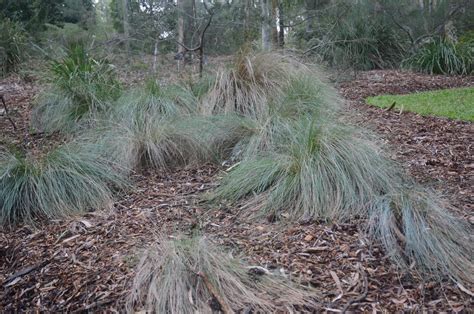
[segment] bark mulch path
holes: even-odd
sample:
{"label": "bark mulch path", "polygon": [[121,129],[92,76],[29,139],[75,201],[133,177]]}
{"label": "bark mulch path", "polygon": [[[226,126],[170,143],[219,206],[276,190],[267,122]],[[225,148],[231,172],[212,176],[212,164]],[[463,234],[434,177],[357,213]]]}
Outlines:
{"label": "bark mulch path", "polygon": [[351,111],[351,118],[357,122],[375,130],[391,147],[392,157],[400,162],[411,175],[421,182],[438,190],[445,195],[460,211],[464,215],[474,223],[474,140],[474,123],[459,121],[435,117],[425,117],[409,112],[389,111],[365,104],[365,97],[386,94],[405,94],[430,90],[436,90],[457,87],[474,86],[474,76],[463,77],[433,76],[409,72],[404,72],[389,70],[363,72],[354,80],[339,84],[340,93],[348,100]]}
{"label": "bark mulch path", "polygon": [[[132,178],[136,182],[134,191],[121,193],[119,200],[108,208],[73,218],[55,221],[35,227],[19,226],[11,230],[0,230],[0,312],[32,311],[123,311],[123,306],[140,252],[153,242],[157,234],[193,233],[199,230],[217,243],[225,245],[236,254],[242,254],[251,264],[264,266],[311,284],[322,291],[321,309],[330,312],[339,312],[353,299],[361,299],[349,308],[358,311],[468,311],[474,307],[474,298],[450,282],[439,283],[423,278],[414,272],[402,272],[387,260],[379,247],[369,245],[358,222],[336,225],[312,223],[287,225],[261,220],[249,220],[242,217],[236,208],[207,208],[200,201],[200,195],[213,187],[220,170],[211,164],[199,168],[179,170],[171,173],[148,173],[138,174]],[[363,104],[364,97],[382,93],[399,93],[474,84],[472,78],[433,77],[393,71],[373,71],[360,74],[356,80],[340,84],[341,93],[351,101],[350,108],[356,114],[354,119],[376,130],[393,148],[393,157],[419,180],[431,184],[445,193],[468,219],[472,217],[472,198],[474,191],[467,181],[472,174],[471,143],[467,140],[472,134],[472,124],[436,118],[425,118],[409,113],[386,112]],[[28,100],[18,98],[19,107],[15,107],[18,122],[27,110],[21,108]],[[0,115],[0,125],[3,135],[6,125]]]}

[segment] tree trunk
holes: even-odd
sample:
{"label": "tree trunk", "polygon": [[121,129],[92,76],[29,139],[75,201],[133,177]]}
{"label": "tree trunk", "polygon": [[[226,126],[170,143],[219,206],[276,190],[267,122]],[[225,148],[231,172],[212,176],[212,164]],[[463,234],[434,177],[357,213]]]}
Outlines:
{"label": "tree trunk", "polygon": [[266,51],[270,51],[271,49],[271,27],[270,20],[271,22],[270,11],[270,3],[268,3],[272,0],[261,0],[262,20],[261,30],[262,34],[262,50]]}
{"label": "tree trunk", "polygon": [[125,47],[127,55],[131,54],[130,53],[130,45],[129,38],[130,40],[129,21],[128,2],[128,0],[122,0],[123,12],[123,25],[125,40]]}
{"label": "tree trunk", "polygon": [[278,2],[280,1],[276,0],[272,0],[271,20],[272,40],[272,48],[277,48],[278,46],[278,40],[279,36],[277,26],[277,20]]}
{"label": "tree trunk", "polygon": [[281,0],[279,1],[278,12],[279,24],[278,43],[280,48],[283,48],[285,43],[284,40],[284,20],[283,5]]}
{"label": "tree trunk", "polygon": [[153,62],[153,73],[156,74],[157,66],[158,53],[159,43],[159,37],[157,37],[155,41],[154,48],[153,57],[154,55]]}
{"label": "tree trunk", "polygon": [[185,49],[181,44],[184,44],[184,7],[183,2],[186,0],[177,0],[178,14],[178,39],[177,39],[179,43],[178,46],[178,71],[182,70],[181,69],[181,63],[182,61],[184,65]]}
{"label": "tree trunk", "polygon": [[313,31],[313,12],[312,12],[314,8],[313,4],[313,0],[305,0],[305,6],[306,24],[306,33],[312,33]]}
{"label": "tree trunk", "polygon": [[244,23],[244,42],[248,42],[250,39],[250,29],[249,25],[250,17],[250,13],[251,7],[250,9],[251,4],[251,0],[245,0],[245,5],[244,10],[245,14]]}

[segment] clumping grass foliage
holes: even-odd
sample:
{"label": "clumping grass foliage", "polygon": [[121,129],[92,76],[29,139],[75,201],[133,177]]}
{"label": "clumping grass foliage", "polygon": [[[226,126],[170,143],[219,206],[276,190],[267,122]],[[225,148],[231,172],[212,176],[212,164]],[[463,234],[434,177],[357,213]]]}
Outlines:
{"label": "clumping grass foliage", "polygon": [[356,135],[354,130],[349,128],[306,119],[293,123],[281,123],[274,129],[266,150],[257,149],[225,176],[212,197],[234,201],[247,197],[263,204],[263,210],[272,214],[291,211],[291,216],[297,219],[338,219],[348,218],[365,211],[368,203],[390,187],[396,179],[390,166],[373,143]]}
{"label": "clumping grass foliage", "polygon": [[33,223],[36,218],[55,218],[102,207],[110,203],[113,195],[113,186],[122,186],[125,181],[108,162],[97,157],[93,150],[78,145],[66,144],[40,156],[31,156],[12,149],[0,148],[0,225],[9,225],[24,221]]}
{"label": "clumping grass foliage", "polygon": [[[369,222],[367,229],[372,238],[382,243],[387,251],[398,264],[406,266],[415,260],[417,268],[439,276],[447,275],[472,284],[473,252],[472,242],[471,229],[449,213],[449,209],[430,192],[425,192],[407,179],[395,164],[381,153],[381,149],[368,134],[343,124],[336,115],[339,102],[330,89],[321,92],[316,88],[325,89],[324,84],[311,88],[311,81],[292,76],[285,86],[268,83],[268,75],[262,80],[265,84],[255,84],[253,76],[245,83],[225,84],[221,86],[245,86],[239,92],[221,97],[215,104],[219,104],[217,112],[236,112],[247,117],[245,125],[246,132],[241,133],[240,140],[233,142],[232,155],[237,162],[222,178],[220,184],[209,196],[211,201],[225,201],[240,205],[254,214],[264,214],[279,217],[284,213],[293,220],[317,220],[346,221],[356,217],[366,217]],[[270,94],[255,93],[255,86],[269,86]],[[254,69],[253,59],[247,59],[244,69]],[[264,97],[231,97],[239,94],[264,95]],[[253,103],[260,100],[257,110]],[[274,100],[269,96],[279,94]],[[220,86],[218,76],[216,86]],[[298,72],[296,65],[293,72]]]}
{"label": "clumping grass foliage", "polygon": [[142,107],[161,115],[169,115],[188,114],[197,111],[197,100],[192,91],[180,85],[175,84],[173,85],[162,86],[155,80],[148,80],[144,86],[124,95],[117,102],[117,106],[121,106],[130,108],[137,107]]}
{"label": "clumping grass foliage", "polygon": [[239,260],[230,256],[204,238],[199,238],[172,240],[161,238],[157,244],[147,249],[138,266],[131,293],[128,302],[128,311],[133,313],[135,308],[144,309],[148,312],[165,313],[214,313],[220,310],[228,314],[230,311],[260,313],[292,312],[309,308],[319,308],[316,299],[318,295],[314,290],[297,284],[278,274],[274,274],[262,268],[256,267],[249,267]]}
{"label": "clumping grass foliage", "polygon": [[412,55],[404,61],[404,65],[419,71],[431,74],[446,74],[450,75],[461,74],[471,74],[474,70],[474,43],[457,44],[447,39],[439,38],[435,38],[425,44]]}
{"label": "clumping grass foliage", "polygon": [[453,277],[460,282],[474,284],[474,266],[473,262],[474,250],[474,231],[471,225],[460,219],[455,217],[448,211],[449,207],[445,202],[432,192],[424,190],[416,186],[410,185],[403,189],[377,198],[369,205],[369,234],[382,242],[389,256],[400,265],[407,267],[407,263],[415,261],[417,268],[438,276],[445,274]]}
{"label": "clumping grass foliage", "polygon": [[[259,53],[255,54],[241,54],[231,69],[223,69],[218,72],[214,85],[202,102],[201,109],[204,114],[236,113],[255,118],[260,118],[268,116],[272,102],[280,100],[285,95],[285,91],[292,85],[303,79],[312,80],[315,86],[319,86],[323,83],[317,76],[313,75],[309,67],[297,61],[295,58],[276,53]],[[315,91],[314,87],[310,89]]]}
{"label": "clumping grass foliage", "polygon": [[121,88],[114,71],[113,67],[104,59],[95,59],[91,57],[83,45],[78,44],[71,47],[68,51],[67,55],[61,60],[52,62],[50,67],[52,76],[50,89],[43,93],[39,98],[33,112],[33,125],[37,128],[49,132],[59,130],[69,130],[77,122],[85,117],[108,110],[121,93]]}
{"label": "clumping grass foliage", "polygon": [[131,169],[148,166],[164,170],[180,165],[185,165],[209,159],[209,144],[202,135],[200,131],[203,126],[196,117],[191,113],[195,111],[196,102],[192,94],[184,88],[177,85],[163,88],[153,83],[120,99],[119,102],[111,112],[107,120],[103,121],[98,129],[92,132],[92,137],[99,142],[106,157],[112,159],[126,168]]}

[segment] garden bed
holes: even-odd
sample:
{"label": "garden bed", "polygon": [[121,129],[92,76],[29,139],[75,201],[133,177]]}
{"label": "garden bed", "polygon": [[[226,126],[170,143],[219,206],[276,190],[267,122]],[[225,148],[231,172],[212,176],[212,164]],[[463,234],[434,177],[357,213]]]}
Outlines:
{"label": "garden bed", "polygon": [[[108,208],[71,219],[54,221],[37,229],[26,226],[0,232],[0,258],[1,308],[5,311],[30,310],[34,308],[44,311],[99,310],[120,310],[131,284],[140,251],[152,243],[159,232],[171,236],[178,232],[191,233],[200,231],[216,242],[227,246],[237,255],[241,253],[249,258],[249,263],[283,271],[312,284],[323,293],[323,307],[328,311],[340,311],[348,305],[361,311],[431,310],[459,311],[474,307],[472,296],[454,283],[425,281],[418,274],[400,272],[384,255],[380,248],[368,245],[356,221],[346,224],[302,223],[290,226],[276,224],[264,219],[249,220],[237,214],[236,208],[209,208],[200,202],[199,195],[214,186],[220,170],[214,166],[208,165],[198,168],[186,169],[164,174],[146,172],[132,177],[136,187]],[[473,203],[474,189],[468,182],[473,170],[472,150],[470,140],[474,134],[472,123],[416,115],[412,113],[383,110],[365,105],[363,100],[369,96],[389,93],[399,94],[417,91],[474,85],[474,78],[431,76],[394,71],[361,72],[355,80],[341,83],[339,87],[344,97],[350,101],[350,111],[347,116],[374,129],[393,147],[392,154],[419,181],[426,182],[445,193],[466,219],[474,222]],[[33,84],[28,84],[10,78],[6,83],[16,88],[6,97],[19,130],[13,131],[7,120],[0,116],[1,134],[26,146],[49,141],[39,135],[32,139],[27,133],[28,105],[38,88]]]}

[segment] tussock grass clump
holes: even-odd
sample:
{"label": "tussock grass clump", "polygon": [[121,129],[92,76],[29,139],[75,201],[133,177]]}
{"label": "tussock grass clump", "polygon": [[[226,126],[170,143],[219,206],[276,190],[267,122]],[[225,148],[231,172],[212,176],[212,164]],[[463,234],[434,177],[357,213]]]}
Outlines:
{"label": "tussock grass clump", "polygon": [[371,203],[369,214],[369,234],[374,238],[381,241],[390,257],[402,267],[408,267],[408,263],[415,262],[415,266],[419,269],[440,277],[447,275],[453,277],[459,282],[474,284],[474,266],[473,262],[474,250],[474,234],[472,226],[458,218],[454,217],[449,211],[449,206],[432,192],[424,190],[416,186],[406,186],[403,190],[382,196]]}
{"label": "tussock grass clump", "polygon": [[262,204],[264,213],[276,214],[290,210],[294,219],[344,219],[366,211],[367,206],[373,199],[389,189],[396,180],[391,166],[383,157],[376,146],[355,133],[355,129],[304,119],[297,122],[281,123],[274,127],[266,150],[255,149],[235,167],[223,179],[212,198],[236,201],[256,194],[261,195],[255,199]]}
{"label": "tussock grass clump", "polygon": [[210,196],[211,200],[229,201],[233,203],[244,201],[243,207],[252,210],[251,215],[267,215],[279,217],[284,213],[293,220],[316,220],[345,221],[357,217],[370,219],[367,229],[372,238],[382,243],[386,250],[398,265],[406,267],[414,260],[418,269],[439,277],[446,275],[456,278],[462,282],[472,283],[473,255],[472,228],[450,214],[449,208],[431,193],[425,192],[407,180],[393,163],[381,154],[379,148],[364,134],[355,129],[327,122],[302,118],[299,122],[281,122],[271,130],[269,140],[262,149],[261,136],[257,136],[257,145],[252,148],[223,178],[220,184]]}
{"label": "tussock grass clump", "polygon": [[157,117],[156,119],[144,120],[139,119],[137,123],[132,123],[131,125],[121,124],[126,121],[112,123],[108,123],[105,129],[99,128],[100,132],[95,135],[99,144],[104,146],[102,150],[104,155],[130,170],[145,167],[151,167],[163,170],[168,170],[177,166],[183,166],[207,160],[209,157],[209,145],[199,135],[199,128],[191,119],[164,117]]}
{"label": "tussock grass clump", "polygon": [[197,100],[192,91],[180,85],[175,84],[173,85],[162,86],[155,80],[149,80],[143,87],[136,89],[120,98],[117,102],[118,109],[130,109],[142,107],[144,109],[152,111],[156,111],[156,114],[166,115],[189,114],[196,111],[197,107]]}
{"label": "tussock grass clump", "polygon": [[238,312],[267,313],[300,311],[318,308],[316,299],[318,294],[312,290],[297,284],[280,275],[272,274],[263,268],[247,266],[240,261],[232,257],[202,238],[174,240],[160,239],[158,244],[153,246],[147,250],[138,267],[131,294],[127,304],[128,311],[133,312],[135,308],[144,307],[146,311],[161,313],[214,313],[221,310],[225,313]]}
{"label": "tussock grass clump", "polygon": [[[267,117],[274,102],[278,102],[286,96],[295,96],[297,91],[301,91],[302,83],[306,82],[305,87],[310,87],[311,95],[305,90],[302,94],[303,98],[310,98],[309,102],[314,106],[332,106],[331,101],[327,101],[328,91],[333,91],[314,72],[315,70],[299,62],[295,58],[276,53],[260,53],[256,54],[241,54],[231,69],[221,69],[217,74],[214,85],[202,102],[201,107],[204,114],[218,114],[235,113],[254,118]],[[293,88],[293,95],[289,94]]]}
{"label": "tussock grass clump", "polygon": [[12,149],[0,148],[0,225],[9,225],[24,221],[33,223],[36,218],[56,218],[79,212],[100,208],[110,203],[113,195],[113,186],[123,186],[125,181],[111,164],[97,156],[91,146],[87,147],[75,144],[66,144],[43,155],[33,156]]}
{"label": "tussock grass clump", "polygon": [[50,70],[52,78],[50,82],[51,87],[39,97],[33,112],[33,126],[47,132],[62,130],[67,130],[78,121],[91,115],[108,110],[121,93],[121,87],[116,77],[113,67],[104,59],[93,59],[82,44],[78,44],[71,47],[63,59],[51,63]]}
{"label": "tussock grass clump", "polygon": [[87,135],[94,142],[98,142],[102,149],[104,156],[111,159],[129,169],[135,169],[145,166],[150,166],[158,169],[167,170],[177,166],[181,166],[208,160],[210,156],[210,145],[202,131],[205,127],[206,121],[189,113],[187,109],[174,102],[171,97],[163,98],[155,103],[133,101],[120,103],[111,113],[109,119],[100,121],[97,129]]}

